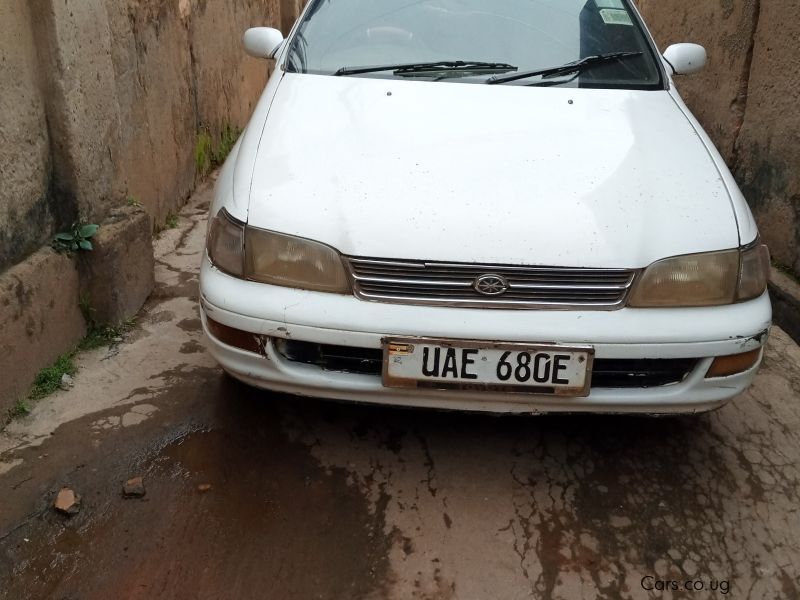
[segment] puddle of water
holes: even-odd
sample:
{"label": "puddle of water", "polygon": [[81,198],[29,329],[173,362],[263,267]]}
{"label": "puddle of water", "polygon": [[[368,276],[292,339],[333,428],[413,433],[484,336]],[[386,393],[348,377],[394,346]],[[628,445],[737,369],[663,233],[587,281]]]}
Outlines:
{"label": "puddle of water", "polygon": [[[130,452],[132,465],[114,470],[93,459],[82,472],[90,472],[75,486],[85,499],[80,515],[67,520],[46,507],[21,531],[0,542],[0,579],[12,583],[0,591],[0,598],[19,600],[47,597],[93,599],[122,598],[246,598],[267,595],[277,598],[360,598],[380,590],[387,578],[390,541],[384,534],[384,512],[374,511],[358,488],[350,484],[345,470],[321,467],[302,443],[289,441],[281,429],[278,414],[263,395],[218,376],[211,382],[171,386],[169,393],[194,398],[206,426],[199,424],[175,439],[163,430],[181,416],[170,410],[163,397],[148,420],[135,428],[100,430],[97,414],[85,423],[66,426],[93,430],[93,437],[116,436],[115,455]],[[142,500],[122,499],[118,481],[137,474],[144,475],[147,494]],[[62,441],[79,433],[66,430],[57,432]]]}
{"label": "puddle of water", "polygon": [[181,320],[177,323],[177,327],[186,332],[192,333],[201,330],[201,322],[199,318],[189,318]]}
{"label": "puddle of water", "polygon": [[182,344],[181,348],[179,350],[180,353],[185,354],[191,354],[204,352],[206,351],[205,346],[201,343],[195,340],[191,340]]}

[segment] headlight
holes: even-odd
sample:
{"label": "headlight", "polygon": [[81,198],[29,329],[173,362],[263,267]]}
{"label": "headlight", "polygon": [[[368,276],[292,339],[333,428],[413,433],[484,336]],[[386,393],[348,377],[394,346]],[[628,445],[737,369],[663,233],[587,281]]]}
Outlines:
{"label": "headlight", "polygon": [[244,223],[234,220],[223,207],[210,223],[207,245],[208,256],[212,263],[221,270],[231,275],[238,277],[243,277],[244,235]]}
{"label": "headlight", "polygon": [[349,280],[338,252],[330,247],[318,242],[247,226],[229,215],[224,208],[210,222],[207,249],[209,258],[216,267],[232,276],[269,284],[318,291],[342,293],[350,293]]}
{"label": "headlight", "polygon": [[338,252],[329,246],[314,241],[251,227],[247,227],[245,237],[245,271],[247,279],[275,285],[325,292],[350,293],[349,281]]}
{"label": "headlight", "polygon": [[634,289],[628,304],[632,307],[685,307],[718,306],[757,298],[765,291],[769,272],[769,256],[766,246],[759,244],[746,250],[734,250],[681,256],[658,261],[646,269]]}
{"label": "headlight", "polygon": [[737,297],[737,301],[744,301],[760,297],[766,289],[768,284],[770,268],[770,256],[767,245],[759,244],[751,248],[742,252],[741,261],[741,268],[738,287]]}

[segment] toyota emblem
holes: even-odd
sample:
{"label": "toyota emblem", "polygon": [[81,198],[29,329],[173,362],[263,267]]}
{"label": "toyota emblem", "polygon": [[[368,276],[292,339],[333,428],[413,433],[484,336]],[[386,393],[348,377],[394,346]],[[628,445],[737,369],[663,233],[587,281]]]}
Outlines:
{"label": "toyota emblem", "polygon": [[509,283],[505,278],[499,275],[487,274],[476,278],[473,284],[473,288],[479,293],[486,296],[498,296],[503,294],[509,289]]}

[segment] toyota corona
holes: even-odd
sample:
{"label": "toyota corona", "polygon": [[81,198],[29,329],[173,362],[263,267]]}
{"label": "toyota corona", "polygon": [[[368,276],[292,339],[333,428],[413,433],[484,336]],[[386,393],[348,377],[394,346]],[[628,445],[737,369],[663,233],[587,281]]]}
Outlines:
{"label": "toyota corona", "polygon": [[202,323],[214,356],[229,375],[254,386],[297,395],[382,404],[507,413],[586,412],[664,414],[701,412],[719,408],[752,384],[772,322],[767,285],[769,257],[747,204],[718,151],[680,97],[673,81],[702,69],[707,59],[704,48],[690,43],[672,45],[660,53],[635,6],[628,0],[311,0],[286,38],[276,29],[256,27],[245,32],[244,47],[254,57],[274,60],[274,69],[249,122],[218,176],[200,281]]}

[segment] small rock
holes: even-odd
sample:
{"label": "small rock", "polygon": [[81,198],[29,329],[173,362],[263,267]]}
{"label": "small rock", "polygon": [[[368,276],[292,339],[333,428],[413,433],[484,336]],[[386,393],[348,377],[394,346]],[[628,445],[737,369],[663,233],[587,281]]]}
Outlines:
{"label": "small rock", "polygon": [[121,343],[123,340],[124,339],[120,336],[118,336],[113,338],[113,342],[117,343]]}
{"label": "small rock", "polygon": [[624,528],[629,527],[632,523],[631,519],[625,516],[610,516],[610,523],[613,527],[618,528]]}
{"label": "small rock", "polygon": [[136,425],[146,420],[148,416],[131,411],[130,411],[122,415],[121,422],[122,427],[128,427]]}
{"label": "small rock", "polygon": [[698,568],[696,563],[690,559],[684,561],[682,566],[685,573],[688,575],[693,577],[697,574]]}
{"label": "small rock", "polygon": [[127,498],[142,498],[146,493],[143,481],[143,477],[137,476],[126,481],[123,487],[123,496]]}
{"label": "small rock", "polygon": [[72,489],[64,487],[60,490],[54,502],[54,508],[58,511],[69,516],[79,513],[81,498]]}
{"label": "small rock", "polygon": [[209,483],[202,483],[204,484],[199,484],[197,487],[198,491],[202,492],[206,492],[212,489],[212,485]]}
{"label": "small rock", "polygon": [[74,381],[72,377],[68,374],[64,373],[61,378],[60,384],[60,388],[65,391],[71,389],[74,385]]}

